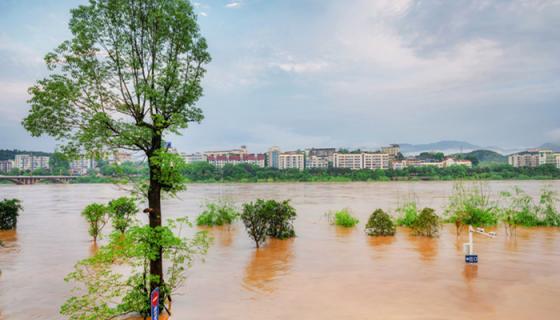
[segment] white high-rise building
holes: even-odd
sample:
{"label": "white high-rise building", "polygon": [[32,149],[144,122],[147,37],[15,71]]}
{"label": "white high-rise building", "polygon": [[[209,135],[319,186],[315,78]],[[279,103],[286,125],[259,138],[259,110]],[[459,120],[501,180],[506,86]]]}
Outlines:
{"label": "white high-rise building", "polygon": [[274,146],[268,150],[267,155],[267,166],[270,167],[275,168],[279,168],[279,157],[281,153],[280,147]]}
{"label": "white high-rise building", "polygon": [[27,154],[19,154],[15,156],[15,167],[23,171],[32,171],[36,169],[42,168],[49,169],[49,163],[50,157],[46,156],[35,156]]}
{"label": "white high-rise building", "polygon": [[96,168],[96,161],[93,159],[84,157],[80,157],[80,158],[76,160],[72,160],[70,163],[70,173],[73,175],[85,175],[89,172],[88,171]]}
{"label": "white high-rise building", "polygon": [[278,158],[279,160],[279,169],[293,169],[304,170],[305,166],[305,158],[303,153],[295,151],[291,151],[293,152],[284,152],[280,154]]}
{"label": "white high-rise building", "polygon": [[353,170],[358,170],[363,168],[363,164],[362,153],[335,153],[333,156],[333,166],[336,168],[345,168]]}

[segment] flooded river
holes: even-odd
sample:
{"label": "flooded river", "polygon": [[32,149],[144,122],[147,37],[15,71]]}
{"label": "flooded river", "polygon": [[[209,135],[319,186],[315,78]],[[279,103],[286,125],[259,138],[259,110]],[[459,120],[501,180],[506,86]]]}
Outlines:
{"label": "flooded river", "polygon": [[[204,262],[196,263],[180,296],[174,298],[173,319],[491,319],[560,319],[560,230],[551,228],[520,229],[515,239],[507,239],[500,228],[496,239],[476,238],[475,249],[479,255],[479,266],[465,266],[462,248],[465,238],[456,239],[454,226],[445,226],[439,238],[431,239],[410,236],[406,229],[399,228],[394,238],[370,238],[362,232],[368,216],[376,207],[391,211],[410,194],[414,193],[422,206],[431,206],[440,214],[453,187],[453,182],[385,182],[381,183],[285,184],[268,184],[192,185],[176,199],[164,200],[164,214],[169,217],[189,216],[194,219],[205,201],[229,196],[238,204],[258,198],[290,199],[299,214],[295,224],[297,238],[283,241],[272,241],[257,251],[239,222],[229,228],[215,228],[210,231],[215,240]],[[91,201],[107,201],[125,193],[111,185],[40,185],[24,186],[0,185],[0,199],[14,197],[23,200],[24,211],[20,217],[17,232],[0,232],[5,247],[0,249],[0,319],[60,319],[59,307],[70,294],[71,286],[62,280],[76,261],[89,255],[92,248],[80,211]],[[349,207],[361,220],[356,229],[342,229],[329,225],[324,212]],[[489,182],[488,187],[494,195],[517,184],[535,198],[545,183],[560,191],[560,182],[515,181],[511,182]]]}

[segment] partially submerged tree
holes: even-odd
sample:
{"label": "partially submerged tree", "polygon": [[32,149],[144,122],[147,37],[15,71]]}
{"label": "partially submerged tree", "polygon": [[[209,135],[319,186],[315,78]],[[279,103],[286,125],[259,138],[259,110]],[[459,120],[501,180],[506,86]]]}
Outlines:
{"label": "partially submerged tree", "polygon": [[248,234],[251,239],[255,242],[255,246],[258,248],[265,242],[268,236],[268,232],[270,224],[270,216],[269,211],[265,210],[265,200],[258,199],[255,203],[245,203],[243,206],[243,210],[241,214],[241,218],[246,228]]}
{"label": "partially submerged tree", "polygon": [[418,236],[435,237],[439,234],[440,224],[440,219],[435,213],[434,209],[430,208],[423,208],[422,210],[412,225],[412,234]]}
{"label": "partially submerged tree", "polygon": [[133,198],[127,197],[121,197],[116,199],[109,202],[108,207],[109,215],[112,221],[112,225],[114,229],[124,233],[134,220],[134,216],[138,211],[138,209]]}
{"label": "partially submerged tree", "polygon": [[17,225],[17,219],[22,208],[20,200],[16,199],[5,199],[0,202],[0,230],[7,230],[16,229]]}
{"label": "partially submerged tree", "polygon": [[94,242],[96,242],[99,237],[102,230],[107,222],[107,215],[108,209],[105,205],[96,203],[92,203],[85,207],[86,208],[82,211],[82,215],[88,223],[88,231]]}
{"label": "partially submerged tree", "polygon": [[[145,193],[150,206],[145,210],[149,215],[149,228],[160,228],[162,224],[161,199],[162,192],[175,193],[183,188],[183,177],[175,171],[181,158],[167,152],[164,141],[165,134],[177,134],[192,122],[199,122],[203,119],[202,111],[194,105],[202,95],[201,81],[210,58],[205,40],[200,34],[193,8],[188,0],[90,0],[89,4],[80,6],[71,11],[70,30],[73,38],[64,42],[44,58],[51,74],[29,89],[31,110],[22,123],[33,136],[50,135],[65,143],[64,150],[69,153],[85,151],[90,154],[97,154],[121,148],[145,153],[150,171]],[[164,286],[162,256],[163,250],[156,250],[149,262],[151,288]]]}
{"label": "partially submerged tree", "polygon": [[381,209],[376,209],[370,216],[367,223],[365,228],[367,234],[371,236],[390,236],[394,235],[396,231],[396,227],[391,218],[388,214]]}
{"label": "partially submerged tree", "polygon": [[295,237],[293,222],[296,216],[296,210],[290,205],[288,200],[280,202],[273,200],[266,200],[258,199],[253,203],[247,203],[243,205],[243,210],[241,218],[251,239],[255,242],[256,247],[259,248],[266,240],[268,236],[279,239],[285,239]]}
{"label": "partially submerged tree", "polygon": [[285,200],[281,202],[273,200],[269,200],[265,202],[265,210],[270,211],[270,224],[268,232],[268,235],[274,238],[281,239],[285,239],[295,237],[295,232],[294,228],[293,223],[297,215],[295,209],[290,205],[289,200]]}
{"label": "partially submerged tree", "polygon": [[[75,289],[77,295],[67,300],[61,308],[61,314],[65,315],[74,320],[121,319],[121,315],[139,313],[143,319],[150,313],[150,293],[151,283],[154,279],[149,273],[150,261],[156,256],[161,253],[166,260],[164,272],[167,284],[159,289],[169,299],[176,289],[180,287],[185,280],[185,267],[190,267],[196,257],[205,253],[209,245],[209,239],[204,232],[198,232],[191,238],[182,237],[182,230],[190,224],[185,217],[173,220],[169,220],[165,226],[158,228],[152,228],[148,225],[142,226],[132,226],[124,233],[117,231],[111,234],[109,243],[105,246],[101,247],[95,255],[76,264],[74,271],[64,279],[84,285]],[[119,261],[119,268],[114,268],[114,261]]]}

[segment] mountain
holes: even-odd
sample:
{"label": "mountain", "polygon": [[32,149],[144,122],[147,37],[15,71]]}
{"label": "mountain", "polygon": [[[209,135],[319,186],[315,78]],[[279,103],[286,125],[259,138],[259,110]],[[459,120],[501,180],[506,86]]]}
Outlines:
{"label": "mountain", "polygon": [[555,152],[560,152],[560,144],[558,143],[546,143],[537,148],[542,149],[549,149],[554,151]]}
{"label": "mountain", "polygon": [[439,142],[424,144],[419,144],[415,145],[411,144],[400,144],[401,152],[406,155],[413,155],[418,154],[424,152],[442,152],[446,154],[453,153],[469,152],[474,150],[481,149],[481,147],[464,141],[445,140]]}

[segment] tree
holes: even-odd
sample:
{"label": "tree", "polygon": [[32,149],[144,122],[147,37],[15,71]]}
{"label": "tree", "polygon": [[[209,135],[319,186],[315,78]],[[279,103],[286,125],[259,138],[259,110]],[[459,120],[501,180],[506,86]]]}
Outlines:
{"label": "tree", "polygon": [[265,209],[266,203],[263,199],[259,199],[254,203],[245,203],[243,206],[243,210],[241,216],[243,222],[250,237],[254,241],[257,248],[258,248],[266,241],[270,224],[270,212]]}
{"label": "tree", "polygon": [[52,173],[52,174],[57,175],[65,175],[69,174],[70,164],[70,163],[67,157],[64,153],[57,151],[55,151],[52,155],[49,160],[49,166]]}
{"label": "tree", "polygon": [[438,235],[440,226],[439,217],[435,213],[435,211],[431,208],[424,208],[420,213],[417,218],[412,225],[412,234],[414,235],[421,236],[434,237]]}
{"label": "tree", "polygon": [[[65,143],[63,150],[67,153],[85,152],[94,155],[121,149],[143,152],[146,156],[149,168],[149,182],[144,186],[149,206],[145,211],[149,214],[149,226],[156,229],[162,225],[161,192],[175,193],[183,188],[183,180],[176,176],[179,159],[168,153],[163,141],[166,134],[178,134],[192,122],[199,122],[203,119],[202,110],[195,106],[202,93],[201,80],[205,72],[205,65],[210,62],[206,41],[200,34],[193,8],[187,0],[90,0],[89,5],[83,5],[71,11],[70,30],[73,38],[62,43],[52,52],[46,55],[45,60],[50,73],[48,77],[39,81],[29,89],[31,110],[23,122],[24,127],[34,136],[49,135]],[[151,288],[164,285],[162,266],[162,250],[156,250],[157,254],[150,261]]]}
{"label": "tree", "polygon": [[82,212],[82,216],[86,219],[89,225],[88,231],[93,240],[95,243],[99,236],[107,221],[106,217],[108,209],[105,205],[96,203],[92,203],[87,206]]}
{"label": "tree", "polygon": [[109,215],[112,220],[112,224],[114,229],[120,231],[118,232],[124,233],[133,221],[134,217],[138,210],[138,209],[133,198],[125,197],[121,197],[116,199],[109,202],[108,207]]}
{"label": "tree", "polygon": [[22,208],[20,200],[16,199],[5,199],[2,201],[0,201],[0,230],[9,230],[17,228],[17,219]]}
{"label": "tree", "polygon": [[371,236],[391,236],[395,234],[396,228],[390,216],[381,209],[376,209],[370,216],[366,225],[366,233]]}
{"label": "tree", "polygon": [[270,218],[270,223],[268,233],[268,235],[274,238],[281,239],[285,239],[295,237],[295,233],[293,223],[296,217],[296,212],[294,208],[289,204],[289,200],[285,200],[281,202],[278,202],[274,200],[269,200],[265,202],[265,206],[264,210],[269,211]]}

